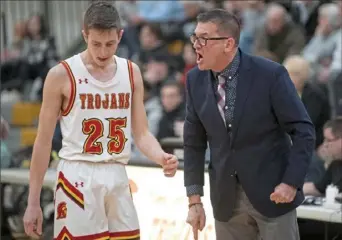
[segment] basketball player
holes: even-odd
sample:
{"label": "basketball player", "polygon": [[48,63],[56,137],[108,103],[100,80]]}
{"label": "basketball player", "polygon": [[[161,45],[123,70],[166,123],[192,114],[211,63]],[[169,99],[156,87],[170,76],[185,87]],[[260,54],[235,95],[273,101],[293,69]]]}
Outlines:
{"label": "basketball player", "polygon": [[27,207],[24,219],[25,231],[29,236],[38,237],[42,234],[42,224],[43,218],[40,206],[40,193],[45,173],[48,167],[48,160],[51,148],[51,143],[57,117],[61,114],[60,123],[63,137],[62,148],[59,154],[61,159],[57,171],[57,182],[55,195],[54,238],[59,240],[72,239],[139,239],[139,225],[136,211],[132,199],[125,167],[130,157],[131,135],[131,129],[136,144],[147,157],[162,166],[165,175],[171,177],[175,175],[178,164],[177,158],[173,155],[165,153],[153,135],[149,132],[143,102],[143,83],[140,71],[137,65],[125,59],[114,56],[123,33],[121,29],[119,16],[117,10],[109,3],[96,1],[91,4],[85,13],[83,35],[87,45],[87,50],[64,61],[50,70],[46,79],[43,92],[43,100],[39,120],[38,133],[35,141],[30,171],[30,188]]}

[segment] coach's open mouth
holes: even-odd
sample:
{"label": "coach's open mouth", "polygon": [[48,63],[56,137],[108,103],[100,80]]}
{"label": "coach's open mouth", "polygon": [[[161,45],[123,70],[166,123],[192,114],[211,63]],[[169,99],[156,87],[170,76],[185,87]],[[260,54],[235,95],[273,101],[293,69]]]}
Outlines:
{"label": "coach's open mouth", "polygon": [[203,59],[203,55],[199,53],[197,53],[197,63],[200,63]]}

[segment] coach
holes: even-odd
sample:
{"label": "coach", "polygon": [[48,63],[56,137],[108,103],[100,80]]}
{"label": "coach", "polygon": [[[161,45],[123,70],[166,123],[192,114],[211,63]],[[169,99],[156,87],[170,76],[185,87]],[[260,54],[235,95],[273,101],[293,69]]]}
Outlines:
{"label": "coach", "polygon": [[240,31],[239,23],[234,16],[224,10],[214,9],[201,14],[197,17],[197,25],[191,40],[197,54],[197,66],[188,73],[186,85],[187,91],[187,110],[184,128],[184,172],[185,184],[189,201],[189,210],[187,222],[192,226],[196,240],[198,231],[205,226],[205,213],[200,199],[203,195],[205,156],[208,141],[210,150],[210,163],[208,168],[210,179],[210,196],[214,215],[217,240],[255,240],[259,236],[264,240],[298,240],[299,236],[295,209],[304,201],[302,187],[314,147],[315,139],[314,127],[305,109],[285,68],[279,64],[262,58],[244,54],[238,47]]}

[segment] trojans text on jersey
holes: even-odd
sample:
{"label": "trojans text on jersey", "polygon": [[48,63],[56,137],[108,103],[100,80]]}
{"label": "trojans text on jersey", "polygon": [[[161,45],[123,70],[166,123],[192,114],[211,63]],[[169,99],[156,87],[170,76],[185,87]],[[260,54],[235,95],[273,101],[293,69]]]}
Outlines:
{"label": "trojans text on jersey", "polygon": [[119,93],[103,94],[95,93],[97,94],[89,93],[79,93],[79,98],[81,102],[81,109],[128,109],[130,106],[130,93]]}

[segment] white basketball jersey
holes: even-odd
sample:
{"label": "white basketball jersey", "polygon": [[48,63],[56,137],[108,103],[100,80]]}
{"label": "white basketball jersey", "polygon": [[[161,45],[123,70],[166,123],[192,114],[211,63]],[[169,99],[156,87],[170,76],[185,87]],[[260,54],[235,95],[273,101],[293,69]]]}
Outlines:
{"label": "white basketball jersey", "polygon": [[127,164],[130,157],[131,147],[131,112],[132,96],[134,87],[133,80],[133,71],[131,62],[120,57],[114,56],[117,64],[117,70],[113,79],[106,82],[102,82],[94,78],[88,71],[81,58],[80,53],[62,62],[68,73],[70,80],[71,87],[70,100],[67,109],[62,110],[62,116],[60,121],[62,134],[63,138],[62,143],[62,148],[59,153],[60,158],[67,160],[78,160],[95,162],[106,161],[115,161]]}

